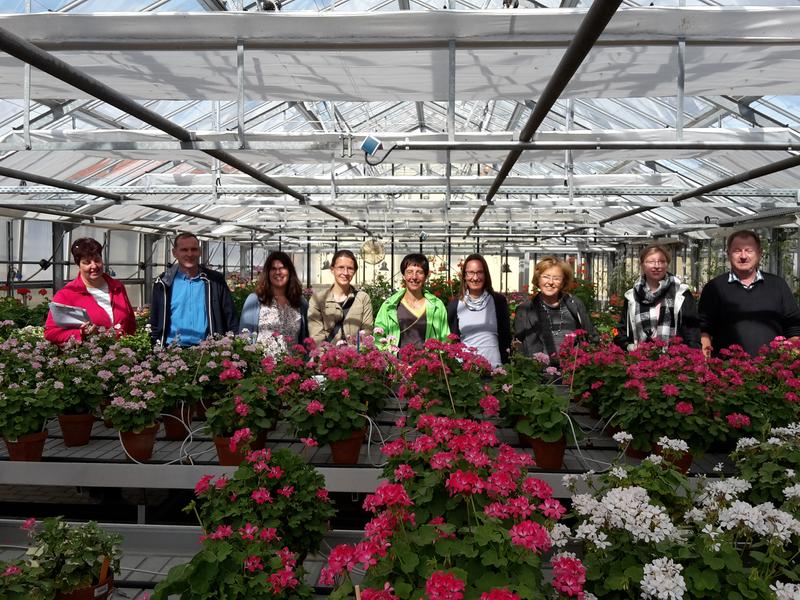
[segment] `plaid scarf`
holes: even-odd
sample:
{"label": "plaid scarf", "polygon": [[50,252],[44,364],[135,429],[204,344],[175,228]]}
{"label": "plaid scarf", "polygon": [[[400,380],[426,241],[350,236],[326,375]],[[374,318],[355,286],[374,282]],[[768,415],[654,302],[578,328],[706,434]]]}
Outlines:
{"label": "plaid scarf", "polygon": [[[648,287],[644,275],[633,287],[635,301],[634,334],[634,339],[638,342],[659,340],[668,341],[676,335],[675,297],[680,281],[673,275],[668,272],[666,277],[660,281],[658,289],[652,293]],[[653,323],[651,317],[651,308],[661,302],[657,323]]]}

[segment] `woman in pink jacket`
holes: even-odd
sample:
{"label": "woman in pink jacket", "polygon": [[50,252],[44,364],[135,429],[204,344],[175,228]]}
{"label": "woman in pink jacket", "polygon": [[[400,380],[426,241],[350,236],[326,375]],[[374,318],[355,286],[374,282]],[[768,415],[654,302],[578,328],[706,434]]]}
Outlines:
{"label": "woman in pink jacket", "polygon": [[100,327],[117,330],[118,335],[134,333],[136,328],[135,316],[123,284],[104,273],[101,244],[92,238],[80,238],[71,245],[71,252],[78,269],[78,276],[55,294],[52,301],[85,309],[90,321],[77,328],[62,328],[55,324],[51,312],[48,316],[45,327],[45,338],[50,342],[61,344],[72,338],[82,340],[93,333]]}

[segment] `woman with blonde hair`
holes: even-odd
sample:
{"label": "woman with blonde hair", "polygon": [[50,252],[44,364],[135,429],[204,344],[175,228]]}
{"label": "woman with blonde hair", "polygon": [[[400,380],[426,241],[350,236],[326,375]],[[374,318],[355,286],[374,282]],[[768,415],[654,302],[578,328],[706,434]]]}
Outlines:
{"label": "woman with blonde hair", "polygon": [[676,276],[669,272],[670,256],[665,247],[651,243],[640,252],[641,278],[625,293],[618,332],[613,342],[625,350],[633,350],[639,343],[658,340],[668,342],[679,336],[684,343],[693,348],[700,348],[701,344],[697,304],[687,285],[682,283]]}
{"label": "woman with blonde hair", "polygon": [[539,353],[556,354],[567,335],[575,330],[585,330],[590,337],[598,336],[586,308],[580,299],[565,292],[573,280],[573,269],[568,263],[553,256],[546,256],[536,264],[532,281],[538,292],[532,299],[519,307],[517,311],[514,325],[515,339],[521,346],[521,350],[527,357]]}
{"label": "woman with blonde hair", "polygon": [[358,270],[356,256],[349,250],[342,249],[335,252],[331,264],[331,270],[334,277],[334,284],[322,293],[315,294],[310,298],[308,317],[309,336],[317,343],[344,340],[348,338],[357,338],[361,331],[370,334],[373,328],[373,316],[371,300],[366,293],[355,288],[351,282]]}

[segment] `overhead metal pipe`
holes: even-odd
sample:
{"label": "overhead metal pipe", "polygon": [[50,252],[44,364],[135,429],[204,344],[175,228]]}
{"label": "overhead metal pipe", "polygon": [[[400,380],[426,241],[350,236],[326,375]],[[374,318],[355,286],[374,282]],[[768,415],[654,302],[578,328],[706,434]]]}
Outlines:
{"label": "overhead metal pipe", "polygon": [[688,192],[676,195],[670,199],[673,204],[676,204],[683,200],[689,199],[733,185],[792,168],[800,166],[800,155],[788,158],[737,174],[700,187]]}
{"label": "overhead metal pipe", "polygon": [[658,208],[661,206],[648,206],[646,207],[640,207],[622,212],[600,220],[597,224],[601,226],[614,221],[619,220]]}
{"label": "overhead metal pipe", "polygon": [[[0,176],[12,178],[75,192],[87,195],[91,195],[108,199],[116,203],[129,202],[141,202],[137,199],[123,194],[109,192],[86,186],[10,168],[0,166]],[[209,221],[219,224],[231,223],[241,228],[274,236],[274,231],[255,226],[245,225],[193,211],[167,206],[148,204],[141,204],[141,206],[152,209],[191,217]],[[58,213],[52,212],[48,214],[56,215]],[[74,213],[64,213],[68,216]],[[44,213],[43,209],[38,211]]]}
{"label": "overhead metal pipe", "polygon": [[[592,4],[535,106],[531,115],[522,130],[519,140],[523,142],[529,142],[595,43],[615,13],[622,0],[597,0]],[[500,169],[486,197],[486,205],[491,204],[495,195],[523,152],[520,148],[510,152]],[[477,226],[479,218],[484,213],[480,210],[473,221],[473,226]],[[472,227],[467,230],[467,236]]]}
{"label": "overhead metal pipe", "polygon": [[[67,63],[4,28],[0,28],[0,49],[20,60],[103,101],[184,142],[189,143],[203,140],[190,131],[121,94],[109,86],[71,66]],[[227,164],[257,180],[278,190],[298,200],[302,204],[312,205],[310,198],[263,173],[223,150],[203,150],[204,153]],[[327,209],[323,212],[372,236],[367,228],[354,224],[347,218],[331,209]],[[313,206],[318,209],[322,207]]]}
{"label": "overhead metal pipe", "polygon": [[[793,156],[773,163],[713,182],[690,191],[672,196],[670,200],[674,206],[682,201],[700,196],[740,183],[792,168],[800,166],[800,156]],[[656,209],[661,206],[640,207],[623,212],[601,220],[597,223],[601,226],[607,223],[619,220]],[[799,212],[794,209],[787,209],[787,213]],[[753,220],[744,218],[742,222]]]}

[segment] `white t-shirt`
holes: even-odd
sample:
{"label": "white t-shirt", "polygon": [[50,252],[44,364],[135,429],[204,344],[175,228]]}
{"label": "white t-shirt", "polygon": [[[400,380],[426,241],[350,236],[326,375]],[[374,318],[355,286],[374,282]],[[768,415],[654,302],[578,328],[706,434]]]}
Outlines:
{"label": "white t-shirt", "polygon": [[87,286],[87,291],[91,294],[98,305],[106,312],[113,328],[114,320],[110,295],[107,284],[105,284],[101,287],[97,288]]}

